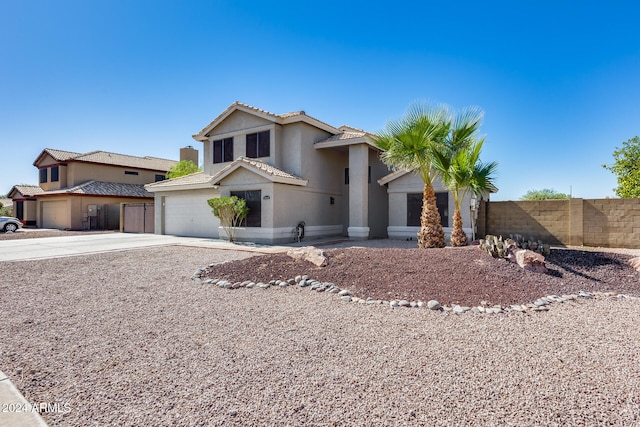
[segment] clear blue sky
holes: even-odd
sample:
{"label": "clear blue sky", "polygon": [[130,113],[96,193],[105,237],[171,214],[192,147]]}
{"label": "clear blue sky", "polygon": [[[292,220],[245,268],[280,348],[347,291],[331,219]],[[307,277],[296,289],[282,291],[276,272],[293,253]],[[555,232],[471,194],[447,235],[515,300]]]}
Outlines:
{"label": "clear blue sky", "polygon": [[612,152],[626,140],[640,134],[640,8],[635,1],[579,1],[336,2],[150,1],[128,0],[0,0],[0,143],[3,155],[0,165],[0,195],[16,184],[37,184],[36,156],[46,147],[81,152],[97,150],[177,159],[180,146],[203,147],[190,137],[236,100],[277,113],[300,110],[335,126],[346,124],[374,132],[383,128],[389,119],[400,117],[414,100],[421,99],[460,108],[474,104],[485,110],[483,160],[499,162],[498,191],[493,200],[519,199],[529,189],[552,188],[584,199],[614,196],[615,177],[600,165],[612,162]]}

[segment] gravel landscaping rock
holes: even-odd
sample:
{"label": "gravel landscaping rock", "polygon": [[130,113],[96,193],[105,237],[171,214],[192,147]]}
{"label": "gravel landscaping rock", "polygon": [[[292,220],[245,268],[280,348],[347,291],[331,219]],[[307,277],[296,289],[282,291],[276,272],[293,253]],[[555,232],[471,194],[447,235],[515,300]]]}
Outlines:
{"label": "gravel landscaping rock", "polygon": [[[3,326],[0,330],[0,366],[30,402],[68,402],[70,413],[44,413],[45,420],[52,426],[125,425],[633,425],[640,423],[640,301],[612,292],[608,294],[584,287],[586,297],[578,297],[575,290],[541,292],[508,308],[530,305],[525,311],[489,315],[413,308],[389,309],[389,304],[369,304],[362,293],[358,304],[341,302],[350,295],[310,292],[309,287],[269,285],[269,280],[287,280],[308,271],[275,277],[210,277],[233,284],[245,281],[265,283],[268,287],[228,289],[192,280],[193,272],[203,266],[254,255],[240,252],[184,247],[160,247],[49,260],[1,263],[3,274],[0,290]],[[417,301],[416,296],[372,295],[376,301]],[[528,302],[556,295],[567,301],[538,306]],[[341,281],[322,277],[314,273],[307,278],[345,288]],[[470,306],[489,308],[495,309],[493,298],[483,297]],[[269,259],[257,257],[254,266]],[[531,311],[550,308],[545,314]]]}
{"label": "gravel landscaping rock", "polygon": [[428,249],[368,248],[339,248],[325,251],[328,264],[321,268],[302,260],[295,260],[284,254],[273,254],[212,266],[201,272],[201,277],[223,277],[229,280],[284,280],[301,275],[309,276],[303,285],[302,281],[299,286],[307,286],[310,279],[312,289],[317,289],[324,282],[334,283],[342,289],[348,289],[351,296],[396,301],[437,301],[444,306],[458,305],[472,307],[484,301],[489,306],[498,304],[504,306],[533,302],[546,295],[577,293],[588,298],[594,292],[614,292],[640,296],[640,274],[628,262],[632,257],[625,254],[579,250],[554,249],[546,259],[549,275],[524,270],[514,263],[494,258],[477,247],[470,246],[460,248]]}

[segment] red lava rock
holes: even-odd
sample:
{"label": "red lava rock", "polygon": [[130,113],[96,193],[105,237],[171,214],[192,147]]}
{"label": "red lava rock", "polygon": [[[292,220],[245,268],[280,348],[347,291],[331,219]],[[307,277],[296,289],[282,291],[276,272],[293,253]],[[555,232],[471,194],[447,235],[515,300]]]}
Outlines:
{"label": "red lava rock", "polygon": [[447,306],[453,303],[470,306],[477,305],[482,301],[492,304],[510,305],[531,302],[543,296],[576,293],[580,291],[608,291],[640,295],[639,273],[627,263],[631,256],[615,253],[586,251],[567,249],[554,249],[545,260],[548,273],[542,274],[524,270],[514,263],[495,258],[473,246],[459,248],[428,249],[368,248],[347,248],[326,250],[328,261],[326,267],[317,267],[303,260],[295,260],[284,254],[262,255],[207,268],[203,274],[203,280],[208,277],[223,278],[233,282],[247,280],[268,282],[273,279],[285,280],[303,274],[322,282],[331,282],[343,289],[347,289],[356,297],[386,300],[428,301],[434,299]]}

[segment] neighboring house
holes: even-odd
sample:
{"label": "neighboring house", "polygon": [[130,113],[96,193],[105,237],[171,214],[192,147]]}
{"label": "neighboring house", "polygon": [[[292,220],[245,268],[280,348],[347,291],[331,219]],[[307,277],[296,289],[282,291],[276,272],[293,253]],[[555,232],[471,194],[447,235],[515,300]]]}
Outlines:
{"label": "neighboring house", "polygon": [[11,197],[13,201],[13,213],[15,217],[21,220],[24,225],[29,226],[36,226],[36,208],[37,204],[36,199],[36,195],[45,192],[39,186],[29,185],[17,185],[12,188],[8,194],[8,197]]}
{"label": "neighboring house", "polygon": [[[347,126],[335,127],[309,116],[303,111],[284,114],[274,114],[236,101],[192,138],[203,143],[204,168],[202,172],[146,185],[147,190],[155,194],[155,233],[160,234],[205,237],[225,237],[224,231],[206,203],[209,198],[235,195],[245,199],[250,209],[248,217],[235,234],[238,240],[266,243],[293,242],[296,225],[305,223],[305,237],[346,236],[351,239],[416,237],[416,202],[415,194],[422,196],[423,184],[416,175],[405,172],[392,172],[379,158],[380,151],[372,142],[368,132]],[[437,184],[447,227],[452,223],[445,200],[453,207],[452,196]],[[469,212],[463,212],[464,223],[469,226]],[[463,202],[469,206],[469,198]]]}
{"label": "neighboring house", "polygon": [[15,185],[8,194],[14,201],[16,216],[26,224],[44,228],[73,229],[118,229],[120,224],[120,204],[138,202],[153,203],[153,196],[144,189],[145,184],[165,179],[165,174],[178,161],[149,157],[139,157],[100,151],[85,153],[77,153],[47,148],[43,150],[33,163],[39,170],[39,186]]}

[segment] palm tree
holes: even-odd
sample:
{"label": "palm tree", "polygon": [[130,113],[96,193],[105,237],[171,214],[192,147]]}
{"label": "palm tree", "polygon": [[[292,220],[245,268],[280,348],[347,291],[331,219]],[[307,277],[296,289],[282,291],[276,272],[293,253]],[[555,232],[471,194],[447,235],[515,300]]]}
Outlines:
{"label": "palm tree", "polygon": [[493,162],[486,164],[479,159],[484,139],[475,139],[476,132],[468,133],[468,138],[464,144],[460,143],[452,154],[450,151],[453,146],[448,146],[444,150],[435,148],[433,153],[434,159],[433,166],[440,172],[444,184],[448,186],[453,194],[455,208],[453,220],[453,227],[450,240],[452,246],[467,246],[467,237],[463,229],[463,224],[460,209],[460,203],[470,191],[479,197],[488,192],[497,190],[494,181],[494,175],[497,169],[497,163]]}
{"label": "palm tree", "polygon": [[444,149],[451,125],[449,108],[443,105],[436,107],[430,107],[417,103],[412,105],[404,116],[400,119],[391,121],[386,125],[386,129],[373,138],[374,143],[383,150],[381,157],[384,163],[395,170],[406,169],[413,171],[421,177],[424,183],[423,194],[423,202],[421,214],[421,227],[418,233],[418,248],[439,248],[445,246],[444,231],[441,224],[441,218],[437,208],[433,181],[438,173],[433,167],[434,149]]}

